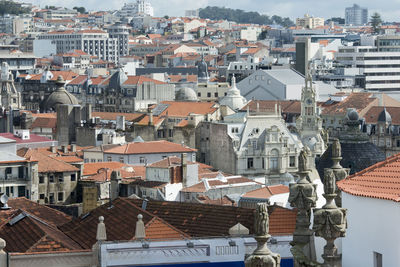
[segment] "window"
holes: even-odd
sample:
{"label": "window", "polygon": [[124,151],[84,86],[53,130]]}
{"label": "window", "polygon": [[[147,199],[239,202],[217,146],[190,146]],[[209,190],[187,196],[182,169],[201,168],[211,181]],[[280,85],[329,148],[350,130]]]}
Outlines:
{"label": "window", "polygon": [[262,169],[265,169],[265,159],[263,158],[261,158],[262,164]]}
{"label": "window", "polygon": [[140,162],[141,164],[145,164],[146,162],[146,158],[144,157],[140,157]]}
{"label": "window", "polygon": [[197,93],[198,97],[201,97],[201,92],[199,92]]}
{"label": "window", "polygon": [[173,137],[173,129],[169,129],[168,131],[169,135],[169,137]]}
{"label": "window", "polygon": [[70,177],[72,183],[73,180],[74,181],[76,181],[76,174],[71,174],[71,179]]}
{"label": "window", "polygon": [[58,192],[58,201],[62,201],[60,202],[64,201],[64,192]]}
{"label": "window", "polygon": [[107,156],[107,161],[110,162],[112,161],[112,157],[111,156]]}
{"label": "window", "polygon": [[45,199],[45,194],[40,194],[39,197],[42,201],[43,200]]}
{"label": "window", "polygon": [[50,175],[49,177],[49,181],[50,183],[54,183],[54,175]]}
{"label": "window", "polygon": [[119,160],[120,163],[124,163],[124,157],[120,157]]}
{"label": "window", "polygon": [[211,97],[211,93],[209,91],[207,94],[207,97]]}
{"label": "window", "polygon": [[44,176],[39,176],[39,184],[43,184],[44,182]]}
{"label": "window", "polygon": [[278,164],[279,158],[279,151],[275,149],[274,148],[271,152],[270,163],[270,170],[275,171],[277,171],[279,168]]}
{"label": "window", "polygon": [[214,95],[216,97],[218,97],[218,92],[215,92]]}
{"label": "window", "polygon": [[252,158],[248,158],[247,161],[247,168],[250,169],[254,167],[254,159]]}
{"label": "window", "polygon": [[63,183],[64,182],[64,178],[62,174],[58,176],[58,181],[59,183]]}
{"label": "window", "polygon": [[54,204],[55,200],[54,197],[54,193],[50,193],[49,196],[49,200],[50,204]]}
{"label": "window", "polygon": [[253,150],[257,150],[257,141],[255,140],[253,140],[252,143]]}
{"label": "window", "polygon": [[289,166],[291,167],[295,167],[295,156],[290,156],[289,161]]}
{"label": "window", "polygon": [[373,262],[374,260],[374,265],[372,266],[377,267],[382,267],[383,265],[383,256],[382,254],[377,252],[373,252],[373,258],[374,256]]}

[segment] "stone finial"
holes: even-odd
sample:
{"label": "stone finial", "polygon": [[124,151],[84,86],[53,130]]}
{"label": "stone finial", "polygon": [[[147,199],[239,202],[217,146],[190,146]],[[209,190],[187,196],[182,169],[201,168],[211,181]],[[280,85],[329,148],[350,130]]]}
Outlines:
{"label": "stone finial", "polygon": [[326,200],[326,204],[321,208],[314,209],[314,217],[313,230],[316,236],[320,236],[326,240],[326,244],[324,248],[324,253],[321,257],[325,260],[323,266],[331,266],[336,267],[341,266],[341,255],[338,254],[338,251],[334,243],[335,239],[345,236],[347,225],[347,220],[346,218],[347,210],[343,208],[338,208],[333,200],[336,198],[336,179],[333,169],[325,169],[324,178],[324,192],[323,196]]}
{"label": "stone finial", "polygon": [[56,83],[60,85],[64,85],[65,83],[64,79],[63,79],[62,75],[59,75],[57,78]]}
{"label": "stone finial", "polygon": [[4,252],[4,248],[6,247],[6,241],[4,239],[0,238],[0,253]]}
{"label": "stone finial", "polygon": [[135,238],[140,239],[146,238],[145,237],[145,228],[144,223],[142,219],[143,219],[143,215],[141,214],[140,214],[137,216],[138,220],[136,223]]}
{"label": "stone finial", "polygon": [[269,229],[269,225],[268,206],[266,203],[258,203],[256,212],[255,217],[255,238],[257,242],[257,247],[253,253],[245,261],[245,267],[260,267],[258,266],[266,267],[279,267],[281,258],[279,254],[272,253],[267,246],[267,242],[271,236],[268,233]]}
{"label": "stone finial", "polygon": [[6,246],[6,242],[5,240],[0,238],[0,266],[8,266],[8,256],[6,252],[5,253],[4,249]]}
{"label": "stone finial", "polygon": [[249,235],[249,229],[244,226],[240,223],[237,223],[237,224],[230,228],[229,231],[229,235],[232,236],[238,236]]}
{"label": "stone finial", "polygon": [[332,157],[337,157],[335,158],[341,157],[341,146],[338,138],[336,138],[333,140],[332,147]]}
{"label": "stone finial", "polygon": [[299,155],[299,172],[306,172],[308,168],[307,165],[307,159],[308,155],[307,154],[306,149],[305,149],[301,150],[301,151]]}
{"label": "stone finial", "polygon": [[97,233],[96,237],[97,241],[105,241],[107,240],[106,233],[106,227],[104,223],[104,218],[103,216],[99,216],[99,222],[97,228]]}
{"label": "stone finial", "polygon": [[266,203],[261,203],[257,204],[257,207],[255,219],[255,234],[258,236],[267,236],[269,231],[269,219],[267,207],[268,207]]}

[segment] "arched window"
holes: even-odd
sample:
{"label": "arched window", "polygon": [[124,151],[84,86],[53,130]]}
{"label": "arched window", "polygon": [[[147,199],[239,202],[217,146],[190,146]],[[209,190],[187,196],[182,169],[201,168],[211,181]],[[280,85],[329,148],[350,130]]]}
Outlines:
{"label": "arched window", "polygon": [[271,171],[277,171],[279,168],[279,151],[276,149],[272,149],[270,153],[270,162],[269,167]]}

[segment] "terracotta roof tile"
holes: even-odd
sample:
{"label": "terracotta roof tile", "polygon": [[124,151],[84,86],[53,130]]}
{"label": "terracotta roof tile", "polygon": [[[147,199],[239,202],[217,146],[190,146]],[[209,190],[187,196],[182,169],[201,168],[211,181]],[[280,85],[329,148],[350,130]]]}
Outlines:
{"label": "terracotta roof tile", "polygon": [[156,84],[167,84],[167,83],[157,80],[153,79],[143,76],[128,76],[128,79],[122,84],[125,85],[140,85],[144,83],[144,82],[148,82]]}
{"label": "terracotta roof tile", "polygon": [[92,112],[92,117],[99,117],[104,120],[116,120],[116,117],[119,116],[125,116],[125,120],[130,121],[136,121],[144,117],[146,115],[142,113],[126,113],[108,112]]}
{"label": "terracotta roof tile", "polygon": [[115,162],[97,162],[95,163],[84,163],[83,170],[83,176],[89,176],[97,174],[101,169],[120,170],[125,167],[130,167],[132,166],[125,163]]}
{"label": "terracotta roof tile", "polygon": [[55,172],[74,172],[79,171],[79,169],[63,161],[59,160],[56,159],[49,154],[42,150],[36,149],[31,149],[23,150],[25,149],[21,149],[17,151],[19,155],[24,157],[29,160],[38,161],[38,172],[40,173]]}
{"label": "terracotta roof tile", "polygon": [[36,128],[48,128],[55,129],[55,127],[56,129],[57,119],[53,117],[37,117],[32,124],[31,129]]}
{"label": "terracotta roof tile", "polygon": [[66,214],[55,209],[53,209],[44,205],[39,204],[33,201],[29,200],[24,197],[20,197],[18,198],[10,198],[8,202],[9,207],[22,210],[34,215],[37,217],[42,219],[51,224],[58,226],[68,222],[73,218]]}
{"label": "terracotta roof tile", "polygon": [[337,183],[338,187],[343,191],[352,195],[390,200],[397,202],[400,202],[400,154],[397,154],[381,162],[375,164]]}
{"label": "terracotta roof tile", "polygon": [[[380,106],[374,106],[368,110],[364,116],[366,124],[376,124],[378,120],[379,114],[383,111],[384,107]],[[392,120],[392,125],[400,125],[400,107],[386,107],[387,113],[388,111],[391,116]]]}
{"label": "terracotta roof tile", "polygon": [[290,191],[289,190],[288,186],[282,185],[277,185],[273,186],[269,186],[253,190],[246,193],[241,197],[246,198],[251,198],[264,199],[268,199],[272,196],[278,194],[288,193]]}
{"label": "terracotta roof tile", "polygon": [[5,250],[9,252],[33,252],[56,251],[82,250],[82,248],[53,225],[49,224],[44,220],[29,213],[19,210],[7,219],[7,223],[3,223],[0,229],[0,237],[4,239],[7,243]]}
{"label": "terracotta roof tile", "polygon": [[145,210],[140,209],[141,205],[137,205],[128,199],[124,198],[119,198],[113,201],[112,208],[110,208],[110,204],[105,204],[93,210],[89,213],[78,218],[62,226],[61,229],[65,234],[74,240],[86,249],[90,249],[96,241],[96,228],[92,225],[97,225],[99,216],[103,216],[106,227],[107,235],[107,240],[113,241],[124,240],[132,240],[135,236],[135,227],[137,220],[137,216],[142,213],[146,231],[146,238],[150,239],[169,238],[186,238],[189,236],[172,226],[164,220],[159,218]]}

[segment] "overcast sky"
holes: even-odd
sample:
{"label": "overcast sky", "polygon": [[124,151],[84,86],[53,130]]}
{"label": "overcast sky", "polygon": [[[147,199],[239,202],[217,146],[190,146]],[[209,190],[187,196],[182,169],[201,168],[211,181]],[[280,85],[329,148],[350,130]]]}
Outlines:
{"label": "overcast sky", "polygon": [[[320,16],[326,18],[339,16],[344,18],[344,11],[345,7],[352,6],[349,1],[341,0],[332,1],[328,0],[237,0],[149,0],[154,8],[156,16],[162,16],[166,15],[173,16],[183,16],[186,9],[194,9],[204,7],[208,5],[222,6],[250,11],[257,11],[260,13],[270,15],[278,15],[284,17],[289,17],[294,20],[296,17],[300,17],[307,13],[314,16]],[[379,1],[365,0],[360,0],[356,3],[369,9],[369,16],[374,12],[380,13],[384,21],[400,21],[400,0],[383,0]],[[102,10],[119,9],[127,2],[133,2],[133,0],[68,0],[63,3],[68,7],[79,6],[83,6],[89,10]],[[27,2],[31,2],[42,7],[46,5],[54,5],[58,6],[64,2],[58,0],[24,0]]]}

